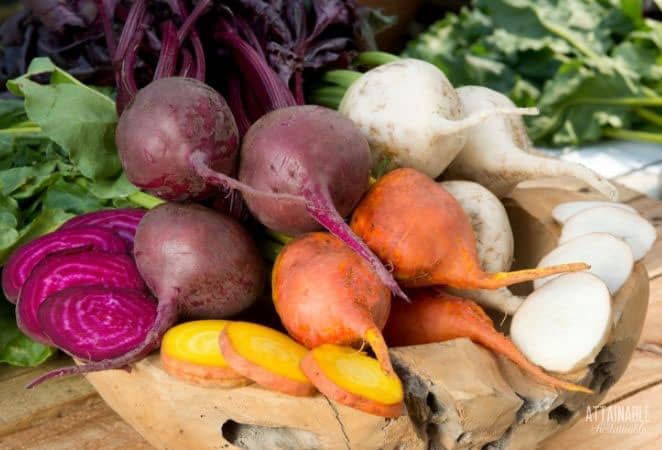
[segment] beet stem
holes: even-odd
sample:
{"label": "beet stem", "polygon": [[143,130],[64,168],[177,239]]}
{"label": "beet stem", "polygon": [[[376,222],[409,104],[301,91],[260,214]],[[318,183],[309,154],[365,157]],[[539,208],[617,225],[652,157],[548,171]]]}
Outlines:
{"label": "beet stem", "polygon": [[197,174],[207,182],[218,186],[222,186],[228,189],[235,189],[240,191],[246,196],[252,196],[258,198],[270,199],[276,201],[283,201],[296,202],[302,204],[306,203],[305,198],[301,196],[283,193],[274,193],[262,191],[254,188],[231,177],[215,171],[209,167],[206,154],[201,151],[195,151],[190,154],[189,160]]}
{"label": "beet stem", "polygon": [[[95,4],[96,3],[99,14],[100,20],[102,24],[105,39],[110,61],[112,61],[115,51],[115,42],[112,29],[112,24],[109,16],[109,12],[111,16],[113,11],[109,11],[106,6],[107,0],[96,0]],[[109,5],[113,3],[111,2]]]}
{"label": "beet stem", "polygon": [[336,210],[327,188],[316,186],[303,193],[307,201],[307,209],[310,215],[320,224],[370,263],[373,268],[384,285],[388,287],[393,294],[408,301],[408,296],[404,293],[391,274],[379,259],[367,246],[351,229]]}
{"label": "beet stem", "polygon": [[161,51],[160,53],[158,62],[154,73],[153,80],[159,79],[165,77],[173,76],[176,70],[177,60],[177,56],[180,45],[180,41],[178,38],[176,27],[172,21],[167,21],[162,26],[162,34],[163,34]]}
{"label": "beet stem", "polygon": [[238,34],[230,32],[222,32],[217,35],[232,52],[234,58],[246,80],[250,85],[261,105],[267,112],[278,109],[296,105],[297,103],[289,89],[273,70],[252,46],[240,38]]}
{"label": "beet stem", "polygon": [[180,28],[178,32],[178,38],[181,44],[186,39],[189,34],[195,31],[194,26],[195,22],[204,14],[212,2],[212,0],[202,0],[196,5],[190,15],[186,19]]}
{"label": "beet stem", "polygon": [[231,71],[228,75],[228,85],[227,100],[235,118],[240,136],[243,137],[249,128],[251,123],[246,114],[241,95],[241,81],[235,72]]}

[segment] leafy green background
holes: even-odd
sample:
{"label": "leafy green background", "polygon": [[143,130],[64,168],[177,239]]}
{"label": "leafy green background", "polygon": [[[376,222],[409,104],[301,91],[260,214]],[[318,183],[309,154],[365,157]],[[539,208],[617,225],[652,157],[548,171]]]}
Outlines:
{"label": "leafy green background", "polygon": [[540,106],[541,115],[526,119],[530,134],[535,143],[558,146],[575,145],[609,136],[662,142],[662,24],[658,21],[642,18],[642,0],[473,0],[471,9],[465,8],[460,13],[448,15],[408,44],[405,55],[426,60],[440,67],[455,86],[478,84],[506,93],[518,106]]}
{"label": "leafy green background", "polygon": [[[82,84],[44,58],[38,58],[33,61],[25,75],[8,83],[9,89],[20,98],[0,101],[0,266],[15,248],[37,237],[54,230],[74,215],[114,206],[140,206],[135,203],[145,196],[123,176],[114,141],[114,136],[117,119],[114,100],[105,92]],[[0,362],[23,366],[38,365],[52,355],[54,350],[32,341],[23,335],[16,326],[13,305],[0,297]]]}

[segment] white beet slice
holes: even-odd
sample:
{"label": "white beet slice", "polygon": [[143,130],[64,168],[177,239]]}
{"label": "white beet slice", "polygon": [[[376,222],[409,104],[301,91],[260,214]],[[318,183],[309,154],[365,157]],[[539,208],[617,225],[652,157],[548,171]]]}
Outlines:
{"label": "white beet slice", "polygon": [[636,209],[628,205],[622,203],[606,201],[570,201],[572,202],[559,203],[552,211],[552,217],[561,224],[563,224],[571,217],[576,214],[592,208],[606,206],[618,208],[634,213],[638,213]]}
{"label": "white beet slice", "polygon": [[584,367],[592,362],[607,340],[611,326],[611,299],[605,283],[596,276],[586,272],[576,272],[557,277],[529,295],[513,316],[509,335],[515,344],[529,360],[547,370],[562,373],[568,373]]}
{"label": "white beet slice", "polygon": [[[591,233],[573,238],[562,244],[543,257],[538,264],[538,267],[573,262],[585,262],[592,267],[587,271],[592,273],[604,281],[611,294],[616,293],[627,280],[632,272],[634,264],[634,258],[629,245],[623,240],[610,234],[602,232],[598,233]],[[537,289],[558,276],[553,276],[540,279],[534,281],[534,288]]]}
{"label": "white beet slice", "polygon": [[563,227],[559,243],[564,243],[576,237],[595,232],[603,232],[611,234],[624,240],[631,248],[635,261],[642,259],[651,248],[657,236],[655,228],[641,216],[621,208],[610,206],[600,206],[585,210],[570,217]]}

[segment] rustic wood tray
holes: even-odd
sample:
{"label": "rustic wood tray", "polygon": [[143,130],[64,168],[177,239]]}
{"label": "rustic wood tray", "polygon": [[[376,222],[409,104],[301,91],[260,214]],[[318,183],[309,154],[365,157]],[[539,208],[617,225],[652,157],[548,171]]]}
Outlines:
{"label": "rustic wood tray", "polygon": [[[157,448],[197,450],[228,448],[266,449],[376,449],[479,448],[491,442],[495,449],[530,449],[584,417],[586,405],[597,404],[626,369],[640,336],[648,303],[648,275],[643,264],[637,264],[634,273],[614,298],[614,327],[608,343],[590,367],[572,375],[572,381],[588,383],[597,392],[593,395],[553,391],[528,378],[516,366],[465,339],[427,345],[391,349],[391,355],[407,390],[407,416],[392,420],[371,416],[332,402],[321,395],[309,398],[291,397],[252,386],[225,390],[198,387],[170,377],[161,368],[158,355],[153,355],[136,364],[132,372],[112,371],[89,374],[87,378],[111,408]],[[555,246],[559,229],[550,216],[551,209],[559,202],[576,199],[579,194],[559,189],[521,189],[505,201],[513,227],[516,242],[515,263],[519,267],[535,265],[540,258]]]}

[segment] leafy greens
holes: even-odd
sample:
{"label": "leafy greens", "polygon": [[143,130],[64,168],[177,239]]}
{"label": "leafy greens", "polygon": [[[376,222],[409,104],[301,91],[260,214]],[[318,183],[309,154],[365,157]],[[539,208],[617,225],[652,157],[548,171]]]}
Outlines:
{"label": "leafy greens", "polygon": [[[54,230],[74,215],[114,206],[152,206],[154,200],[129,183],[122,174],[114,143],[114,132],[117,118],[113,99],[100,91],[84,85],[57,67],[49,59],[37,58],[30,65],[26,74],[8,82],[11,91],[24,99],[0,100],[0,266],[15,248],[37,237]],[[0,362],[24,366],[38,365],[52,354],[53,350],[31,341],[16,328],[12,305],[0,298]]]}
{"label": "leafy greens", "polygon": [[473,0],[471,9],[448,15],[408,44],[404,55],[427,60],[441,68],[455,86],[478,84],[506,93],[520,106],[540,106],[541,116],[526,119],[531,136],[537,143],[557,146],[575,145],[605,137],[633,139],[662,142],[662,22],[642,17],[642,2],[638,0]]}

